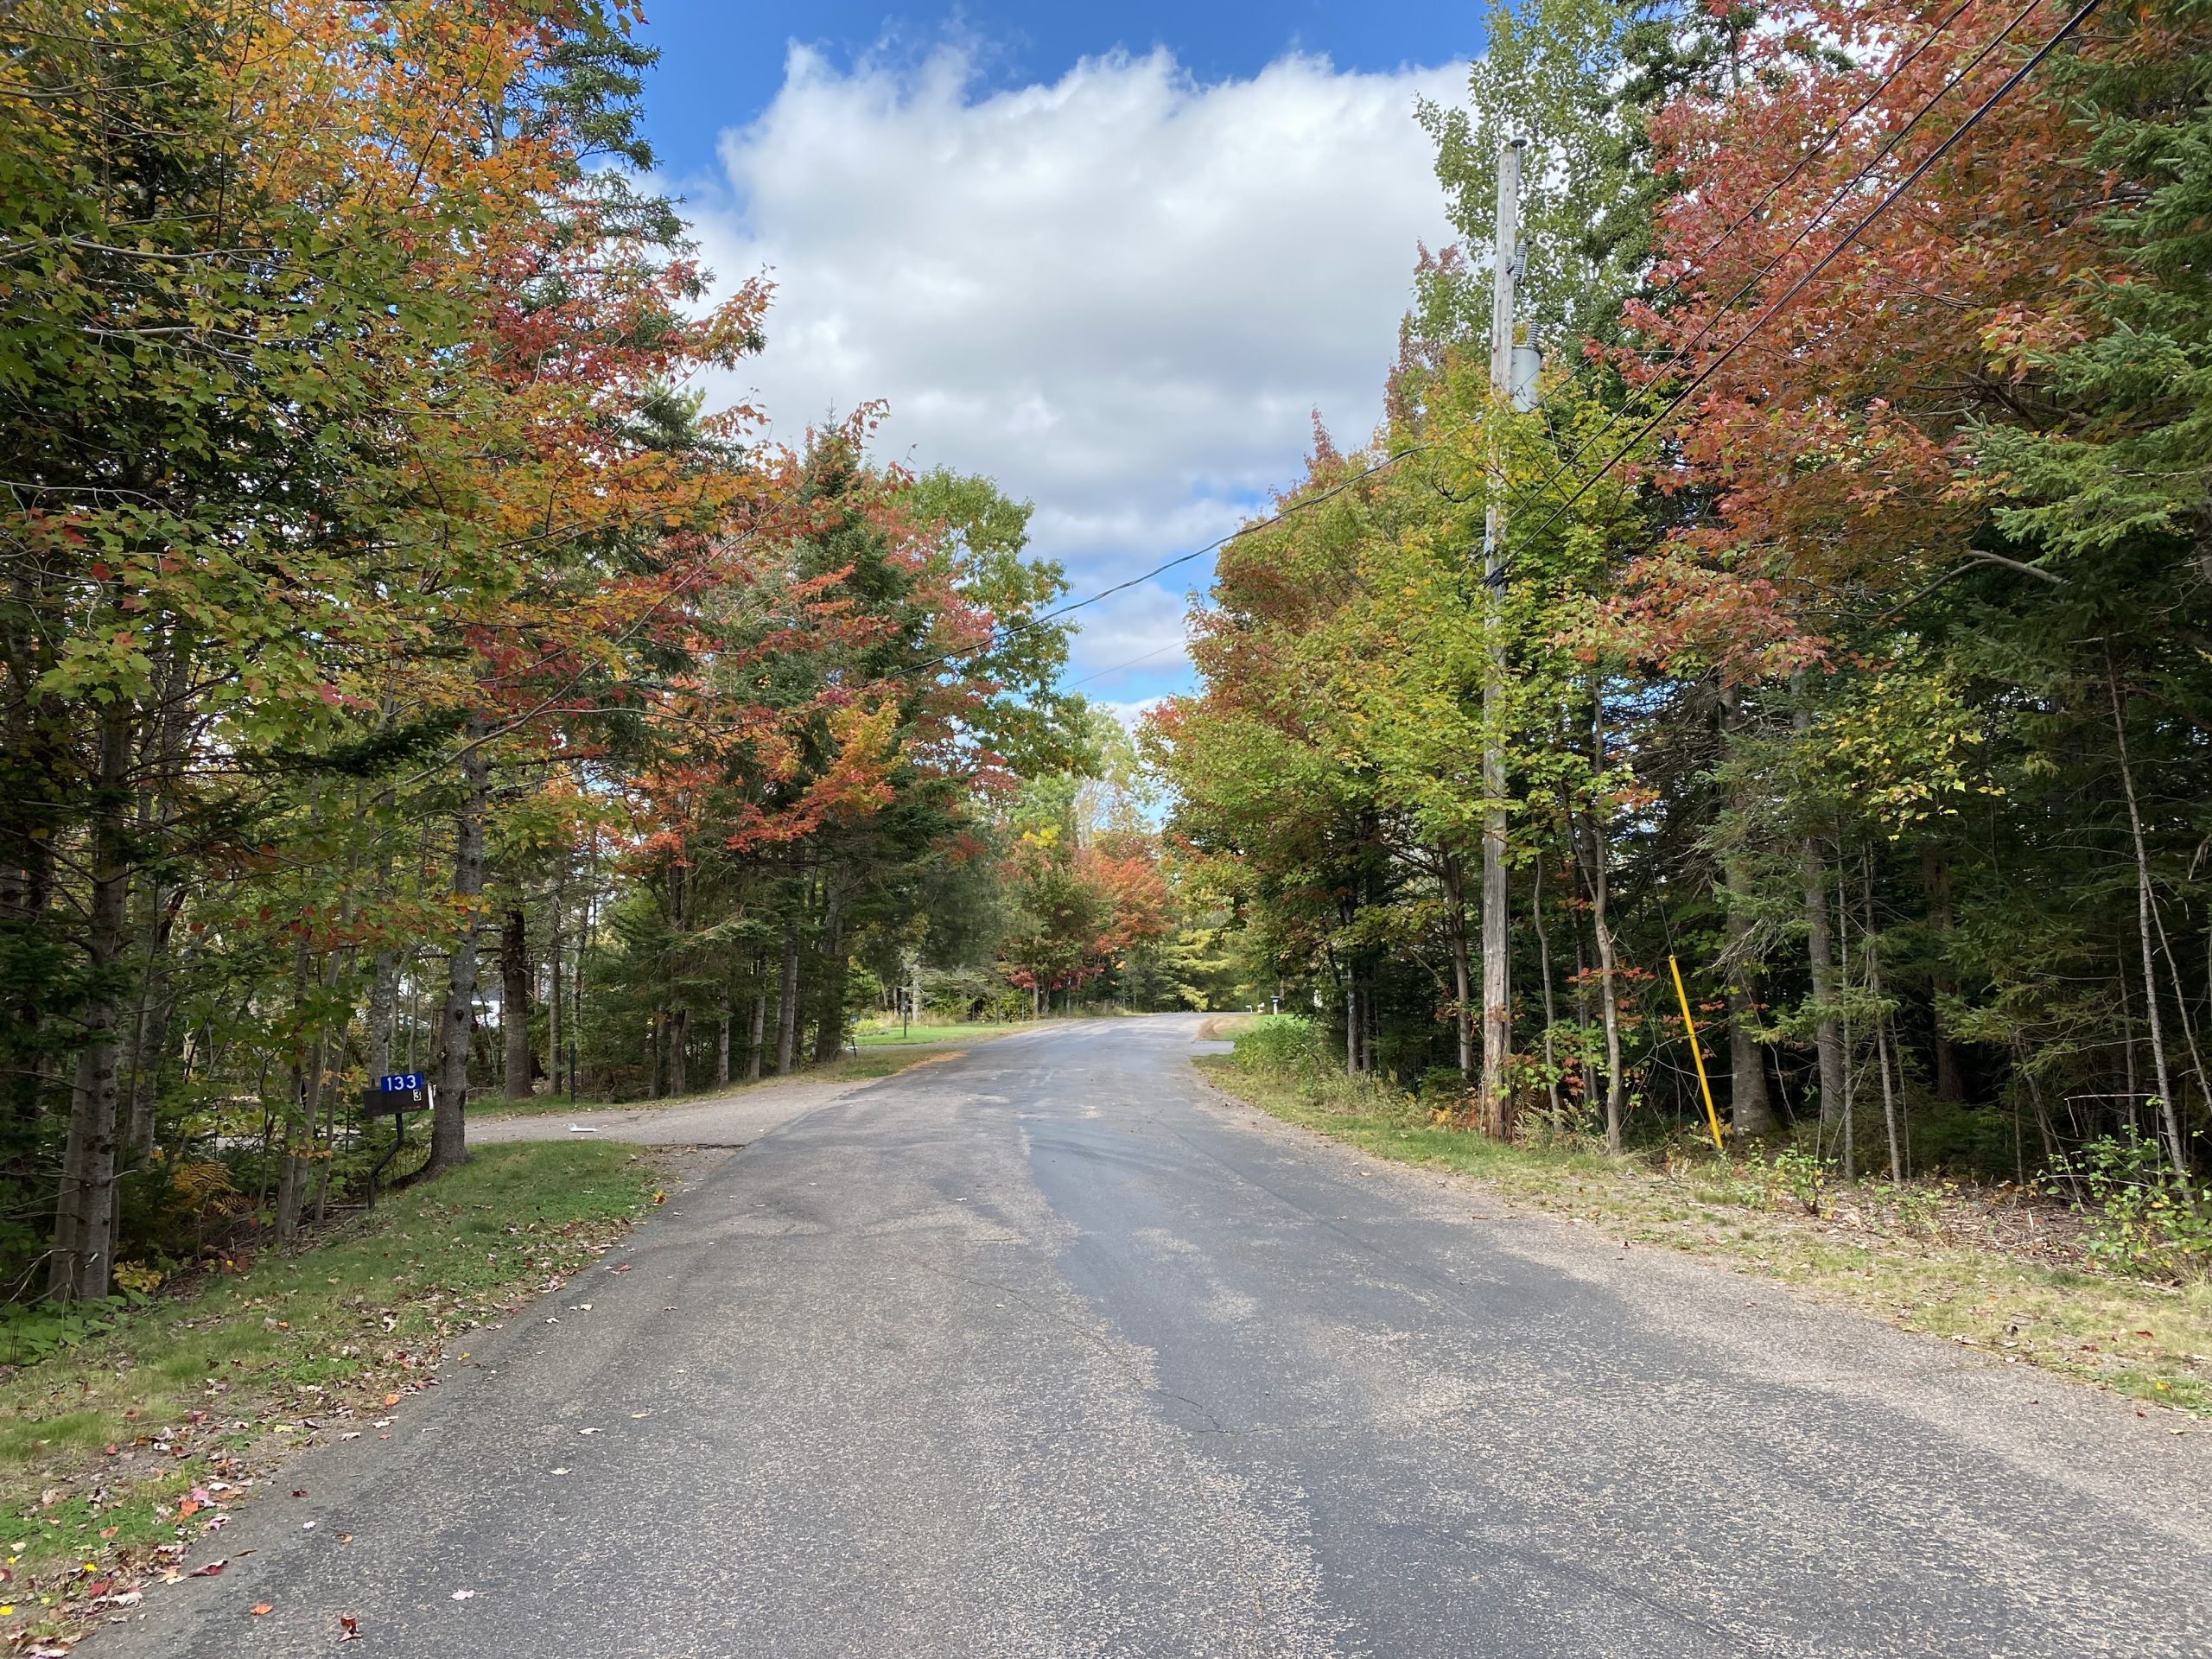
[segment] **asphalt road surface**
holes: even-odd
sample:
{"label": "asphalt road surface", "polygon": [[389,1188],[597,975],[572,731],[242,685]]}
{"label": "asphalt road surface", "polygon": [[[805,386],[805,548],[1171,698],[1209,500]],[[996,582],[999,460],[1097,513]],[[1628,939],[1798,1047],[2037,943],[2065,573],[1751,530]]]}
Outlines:
{"label": "asphalt road surface", "polygon": [[352,1614],[368,1654],[520,1659],[1271,1656],[2203,1655],[2212,1651],[2212,1436],[2171,1434],[2175,1418],[1802,1300],[1771,1285],[1501,1207],[1465,1185],[1371,1164],[1223,1102],[1192,1071],[1198,1022],[1174,1016],[1040,1029],[837,1096],[715,1167],[596,1270],[509,1325],[376,1438],[310,1453],[289,1476],[312,1497],[252,1503],[220,1537],[229,1571],[171,1588],[82,1652],[143,1656],[322,1655]]}

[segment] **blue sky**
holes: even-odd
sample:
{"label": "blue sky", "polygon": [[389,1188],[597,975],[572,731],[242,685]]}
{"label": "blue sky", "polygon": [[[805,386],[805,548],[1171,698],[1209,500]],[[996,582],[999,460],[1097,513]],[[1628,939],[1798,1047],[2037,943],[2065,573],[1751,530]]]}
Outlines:
{"label": "blue sky", "polygon": [[956,34],[983,42],[986,83],[998,87],[1056,79],[1080,59],[1120,49],[1139,56],[1163,45],[1201,81],[1249,77],[1288,51],[1327,56],[1338,69],[1383,71],[1464,60],[1481,44],[1483,7],[1418,0],[1380,0],[1365,4],[1291,0],[1274,4],[1163,0],[1047,4],[888,5],[868,0],[812,0],[812,3],[717,3],[717,0],[646,0],[645,40],[664,49],[648,89],[648,131],[666,167],[679,175],[711,168],[720,130],[749,119],[769,104],[783,83],[786,45],[794,41],[818,47],[843,67],[868,54],[921,54]]}
{"label": "blue sky", "polygon": [[[893,6],[833,0],[810,5],[648,0],[645,38],[664,54],[647,87],[647,125],[667,182],[686,198],[709,262],[726,279],[767,272],[779,288],[764,356],[715,397],[755,398],[784,438],[875,397],[892,410],[878,448],[888,459],[987,473],[1035,504],[1034,546],[1065,563],[1078,596],[1213,539],[1297,474],[1317,410],[1341,441],[1358,442],[1374,422],[1418,243],[1451,238],[1413,106],[1416,96],[1457,101],[1480,29],[1478,7],[1376,3]],[[1085,613],[1070,677],[1093,698],[1127,708],[1189,684],[1180,617],[1211,568],[1203,562]]]}

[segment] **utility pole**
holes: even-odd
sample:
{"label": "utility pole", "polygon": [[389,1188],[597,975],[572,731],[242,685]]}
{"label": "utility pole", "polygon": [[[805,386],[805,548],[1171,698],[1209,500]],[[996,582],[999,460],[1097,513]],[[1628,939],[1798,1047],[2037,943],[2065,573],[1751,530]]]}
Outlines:
{"label": "utility pole", "polygon": [[1486,1132],[1502,1138],[1506,1129],[1506,1073],[1510,1042],[1509,952],[1510,927],[1504,740],[1506,659],[1503,635],[1505,518],[1503,472],[1494,423],[1515,389],[1516,296],[1521,258],[1518,221],[1521,162],[1525,139],[1503,144],[1498,157],[1491,369],[1493,392],[1490,493],[1484,524],[1484,576],[1490,638],[1483,693],[1484,738],[1481,779],[1484,797],[1482,896],[1483,1117]]}

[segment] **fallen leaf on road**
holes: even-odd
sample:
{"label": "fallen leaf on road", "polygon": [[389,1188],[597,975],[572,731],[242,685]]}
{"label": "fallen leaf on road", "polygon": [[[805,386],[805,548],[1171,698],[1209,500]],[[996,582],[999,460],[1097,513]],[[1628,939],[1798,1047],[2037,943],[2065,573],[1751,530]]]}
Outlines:
{"label": "fallen leaf on road", "polygon": [[651,1417],[653,1414],[652,1410],[648,1410],[631,1414],[632,1420],[640,1420]]}
{"label": "fallen leaf on road", "polygon": [[221,1573],[228,1563],[226,1559],[217,1559],[191,1571],[190,1576],[216,1576]]}
{"label": "fallen leaf on road", "polygon": [[189,1497],[180,1502],[175,1511],[179,1518],[188,1518],[195,1514],[204,1506],[199,1502]]}
{"label": "fallen leaf on road", "polygon": [[452,1599],[456,1601],[463,1601],[475,1598],[476,1592],[472,1589],[458,1589],[452,1592]]}
{"label": "fallen leaf on road", "polygon": [[264,1616],[273,1611],[273,1605],[264,1602],[257,1604],[250,1609],[251,1614],[255,1617]]}
{"label": "fallen leaf on road", "polygon": [[384,1398],[384,1405],[388,1408],[395,1407],[400,1402],[401,1395],[397,1393],[387,1393]]}
{"label": "fallen leaf on road", "polygon": [[337,1541],[341,1544],[349,1544],[353,1540],[353,1535],[349,1533],[344,1533],[337,1535]]}
{"label": "fallen leaf on road", "polygon": [[308,1489],[292,1489],[290,1496],[295,1498],[302,1498],[308,1496]]}
{"label": "fallen leaf on road", "polygon": [[341,1632],[339,1641],[348,1642],[361,1639],[357,1618],[352,1616],[340,1616],[340,1622]]}
{"label": "fallen leaf on road", "polygon": [[550,1471],[554,1476],[560,1477],[567,1476],[570,1471],[566,1468],[556,1468]]}
{"label": "fallen leaf on road", "polygon": [[579,1433],[585,1435],[594,1434],[601,1431],[597,1427],[585,1427],[579,1429]]}

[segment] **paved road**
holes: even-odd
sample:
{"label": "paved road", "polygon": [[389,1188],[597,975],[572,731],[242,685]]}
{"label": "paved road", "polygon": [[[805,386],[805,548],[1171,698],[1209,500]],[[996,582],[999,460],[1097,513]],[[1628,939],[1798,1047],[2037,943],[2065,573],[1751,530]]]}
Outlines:
{"label": "paved road", "polygon": [[1167,1017],[1040,1030],[842,1096],[728,1159],[596,1272],[476,1350],[480,1363],[398,1415],[395,1435],[315,1452],[295,1467],[309,1500],[265,1500],[224,1534],[229,1573],[182,1586],[87,1652],[151,1656],[322,1655],[350,1612],[370,1654],[501,1659],[1027,1659],[1038,1656],[1268,1656],[2191,1655],[2212,1649],[2212,1439],[2177,1437],[2118,1401],[1799,1300],[1769,1285],[1499,1207],[1444,1179],[1369,1165],[1210,1096],[1188,1068],[1198,1022]]}

